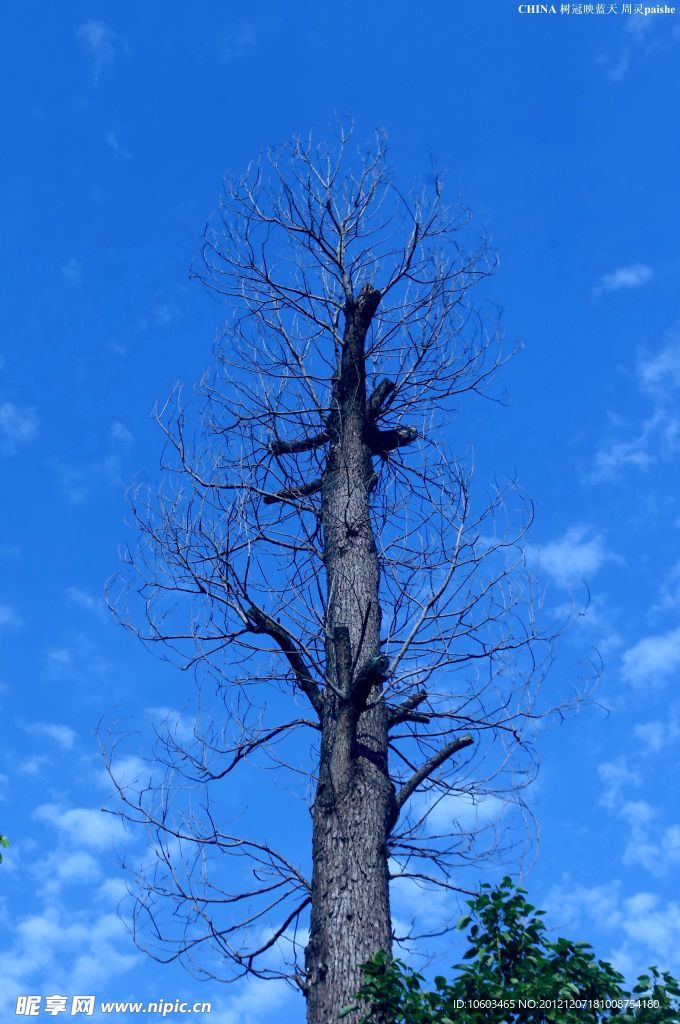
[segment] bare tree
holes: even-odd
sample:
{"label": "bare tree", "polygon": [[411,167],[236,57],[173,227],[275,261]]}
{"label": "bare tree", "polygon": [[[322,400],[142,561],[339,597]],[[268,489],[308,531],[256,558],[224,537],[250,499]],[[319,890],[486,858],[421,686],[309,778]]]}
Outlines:
{"label": "bare tree", "polygon": [[[361,963],[393,943],[388,881],[396,872],[427,888],[465,889],[459,869],[494,845],[461,820],[464,801],[501,791],[517,803],[534,766],[529,726],[542,712],[534,702],[550,652],[534,623],[531,585],[521,547],[532,509],[512,484],[496,488],[480,509],[471,494],[469,468],[442,446],[456,402],[465,393],[482,392],[503,360],[497,321],[472,305],[471,292],[494,271],[494,258],[483,241],[470,253],[462,245],[469,213],[444,206],[439,178],[420,194],[400,194],[387,168],[383,136],[370,151],[355,153],[343,131],[334,150],[304,140],[270,153],[241,179],[226,185],[218,217],[206,229],[199,276],[231,308],[215,367],[188,401],[179,387],[158,415],[167,443],[160,489],[137,492],[132,503],[140,542],[129,553],[123,588],[111,598],[121,618],[142,638],[206,679],[209,672],[224,703],[188,737],[171,724],[163,733],[158,766],[144,787],[118,784],[128,819],[144,823],[153,835],[152,862],[138,873],[134,922],[136,937],[160,959],[182,958],[207,976],[289,977],[304,991],[310,1024],[330,1024],[359,985]],[[263,835],[231,834],[214,810],[225,779],[266,754],[272,764],[308,782],[311,805],[311,877]],[[450,825],[438,831],[430,825],[433,808],[449,809]],[[218,867],[224,858],[234,858],[227,886]],[[145,615],[127,601],[140,597]]]}

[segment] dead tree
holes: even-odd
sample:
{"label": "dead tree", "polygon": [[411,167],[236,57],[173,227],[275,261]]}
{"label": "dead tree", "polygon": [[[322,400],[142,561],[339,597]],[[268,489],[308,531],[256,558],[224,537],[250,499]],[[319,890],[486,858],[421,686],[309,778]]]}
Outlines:
{"label": "dead tree", "polygon": [[[369,152],[354,154],[343,133],[334,151],[300,141],[270,154],[240,180],[226,184],[219,214],[207,227],[198,275],[230,308],[215,367],[187,402],[180,387],[157,416],[166,437],[163,481],[157,492],[139,491],[132,502],[140,541],[128,554],[129,574],[112,600],[123,620],[148,643],[215,681],[222,703],[187,736],[171,726],[147,785],[118,785],[129,819],[146,824],[153,836],[152,864],[139,871],[134,921],[137,938],[160,959],[182,958],[207,975],[288,977],[303,990],[310,1024],[330,1024],[358,987],[361,963],[393,943],[388,882],[396,872],[427,887],[466,888],[459,867],[481,853],[472,828],[456,821],[461,798],[504,790],[513,801],[533,762],[526,725],[543,712],[534,704],[546,652],[533,620],[531,588],[521,549],[531,510],[512,485],[496,489],[480,508],[470,494],[470,472],[446,447],[448,424],[461,394],[483,391],[502,360],[497,322],[472,305],[474,287],[494,271],[494,259],[483,242],[470,254],[462,245],[468,212],[445,207],[438,178],[421,194],[401,195],[386,168],[384,138]],[[311,807],[311,875],[261,835],[233,834],[219,817],[218,786],[266,752],[275,765],[308,778]],[[450,801],[450,826],[433,831],[427,817],[441,801]],[[227,885],[218,863],[226,857],[249,866],[248,876],[232,867]],[[127,598],[142,598],[143,617]]]}

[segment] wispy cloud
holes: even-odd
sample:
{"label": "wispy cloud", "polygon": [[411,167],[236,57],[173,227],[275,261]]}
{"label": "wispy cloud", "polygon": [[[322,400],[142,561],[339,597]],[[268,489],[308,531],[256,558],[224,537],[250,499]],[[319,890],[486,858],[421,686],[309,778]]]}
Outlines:
{"label": "wispy cloud", "polygon": [[644,753],[652,755],[660,753],[680,741],[680,706],[674,705],[669,711],[666,717],[662,720],[652,720],[635,725],[633,734],[640,744]]}
{"label": "wispy cloud", "polygon": [[39,721],[32,723],[26,727],[26,731],[32,735],[45,737],[50,739],[54,742],[63,750],[70,750],[74,745],[76,738],[76,732],[68,726],[62,725],[55,723]]}
{"label": "wispy cloud", "polygon": [[109,439],[114,444],[120,444],[126,446],[130,445],[134,440],[133,434],[125,424],[119,421],[114,421],[111,425],[109,432]]}
{"label": "wispy cloud", "polygon": [[641,777],[635,770],[631,769],[625,758],[622,756],[614,760],[598,765],[598,771],[603,787],[602,797],[600,801],[603,806],[611,810],[615,810],[620,807],[632,790],[641,786]]}
{"label": "wispy cloud", "polygon": [[105,606],[102,598],[93,596],[80,588],[75,586],[71,586],[67,588],[66,595],[69,602],[95,615],[102,620],[106,620]]}
{"label": "wispy cloud", "polygon": [[109,149],[113,152],[115,156],[126,160],[131,158],[131,153],[123,143],[117,133],[113,131],[106,132],[104,139],[105,143]]}
{"label": "wispy cloud", "polygon": [[180,319],[180,311],[178,306],[174,299],[170,298],[156,303],[149,312],[140,316],[137,321],[137,330],[142,333],[158,328],[163,329],[173,325]]}
{"label": "wispy cloud", "polygon": [[680,864],[680,825],[675,824],[665,827],[660,827],[655,824],[656,812],[646,801],[635,801],[622,806],[622,814],[630,824],[623,855],[624,864],[632,866],[640,866],[658,878],[665,876]]}
{"label": "wispy cloud", "polygon": [[555,607],[554,614],[558,621],[563,621],[587,634],[599,652],[606,657],[616,651],[622,646],[624,641],[620,632],[616,625],[616,617],[612,609],[605,604],[601,597],[589,601],[585,607],[581,608],[572,601],[567,601]]}
{"label": "wispy cloud", "polygon": [[658,598],[651,610],[652,615],[662,612],[669,611],[680,611],[680,561],[677,561],[670,569],[660,581],[658,585]]}
{"label": "wispy cloud", "polygon": [[527,556],[531,565],[539,571],[548,574],[559,586],[568,588],[588,580],[594,576],[606,562],[617,560],[616,556],[607,548],[600,534],[594,534],[586,526],[576,526],[567,530],[565,534],[556,540],[539,546],[529,545],[527,549]]}
{"label": "wispy cloud", "polygon": [[0,1010],[5,1020],[14,1015],[17,993],[34,991],[72,993],[96,991],[102,985],[131,969],[141,956],[132,948],[125,924],[116,914],[116,902],[103,886],[92,886],[98,877],[97,863],[88,854],[74,853],[44,858],[36,867],[36,874],[43,880],[51,869],[59,873],[59,883],[85,884],[87,894],[76,909],[63,903],[58,894],[57,877],[52,875],[52,885],[43,886],[42,903],[37,909],[5,925],[2,955],[3,970],[0,979]]}
{"label": "wispy cloud", "polygon": [[664,683],[680,671],[680,627],[664,633],[644,637],[623,653],[622,660],[622,674],[624,679],[635,687],[644,687],[657,686]]}
{"label": "wispy cloud", "polygon": [[81,286],[83,279],[83,268],[81,262],[74,258],[70,258],[66,263],[61,266],[60,271],[63,280],[71,287],[76,288]]}
{"label": "wispy cloud", "polygon": [[34,407],[20,407],[8,402],[0,403],[0,452],[7,454],[14,454],[20,446],[29,443],[35,438],[38,428],[38,420],[37,413]]}
{"label": "wispy cloud", "polygon": [[115,32],[102,21],[90,20],[78,27],[78,36],[84,43],[93,61],[95,83],[98,83],[104,70],[115,65],[117,37]]}
{"label": "wispy cloud", "polygon": [[449,834],[453,830],[470,833],[498,822],[510,805],[505,801],[491,794],[476,795],[464,792],[422,802],[415,813],[427,813],[426,829],[432,834]]}
{"label": "wispy cloud", "polygon": [[545,905],[560,932],[590,925],[596,927],[605,935],[611,935],[614,945],[605,957],[631,980],[648,967],[650,963],[659,963],[676,974],[680,963],[680,903],[663,900],[655,893],[641,891],[625,897],[620,880],[605,885],[589,887],[575,885],[570,881],[553,889]]}
{"label": "wispy cloud", "polygon": [[249,56],[256,50],[257,44],[257,34],[253,25],[249,23],[242,23],[236,30],[229,35],[224,44],[222,51],[222,57],[223,61],[228,62]]}
{"label": "wispy cloud", "polygon": [[169,301],[160,303],[155,306],[153,317],[155,325],[159,327],[166,327],[171,325],[176,322],[179,316],[179,311],[175,302],[171,300]]}
{"label": "wispy cloud", "polygon": [[[296,996],[285,983],[258,979],[248,979],[236,985],[237,991],[222,1001],[214,1002],[210,1020],[217,1024],[267,1024],[273,1019],[282,1019],[282,1015],[287,1019],[293,1019]],[[288,1018],[287,1010],[293,1015]]]}
{"label": "wispy cloud", "polygon": [[597,452],[593,469],[587,478],[593,482],[600,482],[614,479],[629,467],[644,471],[657,461],[673,459],[680,449],[680,417],[665,408],[658,408],[653,415],[644,421],[638,433],[627,440],[612,441],[605,445]]}
{"label": "wispy cloud", "polygon": [[674,390],[680,388],[680,329],[669,333],[665,343],[658,352],[648,354],[639,360],[637,368],[638,379],[642,390],[655,396],[662,398],[669,397]]}
{"label": "wispy cloud", "polygon": [[96,491],[100,491],[103,483],[113,484],[122,483],[121,477],[123,460],[134,439],[132,432],[119,420],[110,425],[101,458],[96,461],[79,463],[58,458],[51,459],[49,464],[55,472],[60,486],[73,504],[79,504],[86,500]]}
{"label": "wispy cloud", "polygon": [[654,276],[651,268],[641,263],[634,263],[620,268],[610,273],[603,275],[594,288],[593,293],[597,295],[619,291],[623,289],[630,289],[638,287],[648,282]]}
{"label": "wispy cloud", "polygon": [[631,429],[629,437],[611,439],[603,444],[596,454],[593,468],[586,478],[591,482],[611,481],[628,469],[645,470],[656,462],[673,460],[680,451],[680,415],[677,411],[677,397],[680,386],[680,330],[676,329],[668,333],[664,343],[658,351],[647,354],[638,360],[636,368],[636,378],[641,393],[650,397],[653,403],[651,412],[637,429]]}
{"label": "wispy cloud", "polygon": [[13,629],[19,628],[23,624],[21,618],[16,610],[11,605],[0,605],[0,629],[4,628]]}
{"label": "wispy cloud", "polygon": [[415,922],[438,928],[450,917],[450,911],[448,895],[445,890],[425,884],[423,880],[411,877],[406,869],[398,861],[391,859],[389,863],[390,879],[390,893],[391,903],[399,918],[398,927],[395,931],[402,943],[409,942],[413,933]]}
{"label": "wispy cloud", "polygon": [[671,49],[678,39],[675,32],[658,32],[654,23],[656,19],[639,15],[633,15],[625,19],[623,35],[619,49],[615,52],[602,54],[598,59],[600,64],[605,68],[608,79],[614,83],[620,83],[639,60],[643,60],[654,54]]}
{"label": "wispy cloud", "polygon": [[81,846],[97,850],[111,849],[114,840],[123,840],[127,838],[119,818],[95,809],[78,807],[70,808],[57,804],[41,804],[32,814],[38,820],[49,823],[67,838]]}
{"label": "wispy cloud", "polygon": [[195,716],[190,714],[185,714],[180,711],[166,707],[152,707],[145,709],[154,722],[154,727],[163,736],[168,735],[181,744],[190,745],[195,739],[198,728]]}
{"label": "wispy cloud", "polygon": [[45,754],[34,754],[18,760],[15,765],[17,771],[21,774],[30,777],[38,777],[48,765],[52,764],[51,759]]}
{"label": "wispy cloud", "polygon": [[93,642],[83,633],[74,633],[69,635],[63,643],[49,648],[45,651],[48,671],[53,679],[62,679],[75,677],[92,679],[93,676],[101,676],[106,672],[109,666]]}

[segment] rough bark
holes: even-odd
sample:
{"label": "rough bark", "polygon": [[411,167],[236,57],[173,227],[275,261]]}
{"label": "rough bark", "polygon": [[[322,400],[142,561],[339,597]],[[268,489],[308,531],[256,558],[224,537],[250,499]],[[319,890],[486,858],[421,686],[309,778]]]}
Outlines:
{"label": "rough bark", "polygon": [[308,1019],[311,1024],[331,1024],[361,984],[360,965],[380,948],[391,950],[391,930],[386,843],[394,807],[394,789],[387,772],[387,713],[379,689],[387,667],[380,653],[379,563],[370,517],[370,493],[373,470],[371,452],[366,439],[366,392],[364,347],[367,330],[380,299],[379,292],[367,285],[355,300],[348,301],[341,362],[335,388],[335,402],[329,424],[329,446],[322,491],[325,565],[327,580],[326,658],[329,686],[322,713],[322,737],[318,787],[313,810],[313,862],[311,931],[305,959],[308,975]]}
{"label": "rough bark", "polygon": [[[488,504],[470,501],[470,469],[442,449],[429,428],[446,421],[463,393],[481,392],[503,360],[499,332],[470,303],[468,291],[492,272],[496,261],[484,246],[468,254],[456,235],[468,221],[467,211],[442,206],[441,185],[406,198],[393,185],[381,136],[374,151],[355,155],[343,130],[337,152],[298,139],[226,186],[218,215],[207,229],[199,275],[211,290],[233,303],[215,371],[203,378],[193,403],[178,385],[157,417],[167,443],[158,492],[140,486],[132,494],[132,514],[140,535],[108,597],[124,623],[150,647],[215,687],[216,707],[197,701],[195,736],[183,741],[173,715],[159,733],[153,784],[138,787],[112,777],[127,821],[147,826],[158,856],[135,878],[134,939],[156,959],[180,960],[210,976],[225,982],[249,975],[295,982],[307,995],[310,1024],[331,1024],[358,989],[361,963],[391,944],[387,849],[399,873],[434,891],[456,890],[459,866],[504,849],[492,827],[428,827],[427,815],[444,797],[501,793],[532,781],[531,738],[538,715],[533,684],[550,660],[551,636],[537,633],[521,545],[532,511],[517,522],[514,485],[495,489]],[[225,780],[246,761],[254,768],[264,753],[279,767],[315,780],[312,880],[264,837],[221,832]],[[479,736],[478,763],[458,772],[452,760],[470,747]],[[320,746],[320,764],[300,758],[304,735]],[[299,944],[311,902],[311,929],[303,969]],[[108,767],[118,741],[114,734],[107,746]],[[312,712],[300,714],[302,696]]]}

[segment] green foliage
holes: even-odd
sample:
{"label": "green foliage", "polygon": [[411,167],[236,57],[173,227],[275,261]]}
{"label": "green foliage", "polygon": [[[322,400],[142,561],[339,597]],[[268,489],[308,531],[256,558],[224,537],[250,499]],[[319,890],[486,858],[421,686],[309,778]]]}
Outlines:
{"label": "green foliage", "polygon": [[0,833],[0,863],[2,863],[2,848],[6,848],[10,845],[7,837]]}
{"label": "green foliage", "polygon": [[364,1009],[360,1024],[590,1024],[601,1024],[615,1019],[617,1024],[680,1024],[680,985],[670,974],[651,967],[629,993],[622,976],[608,963],[597,959],[588,943],[548,938],[542,912],[527,902],[525,890],[515,887],[508,876],[496,888],[485,884],[477,897],[469,902],[470,912],[458,922],[459,930],[467,929],[468,947],[452,981],[440,976],[434,979],[434,992],[423,989],[423,977],[381,951],[363,968],[365,981],[357,996],[360,1002],[345,1008],[341,1016]]}

